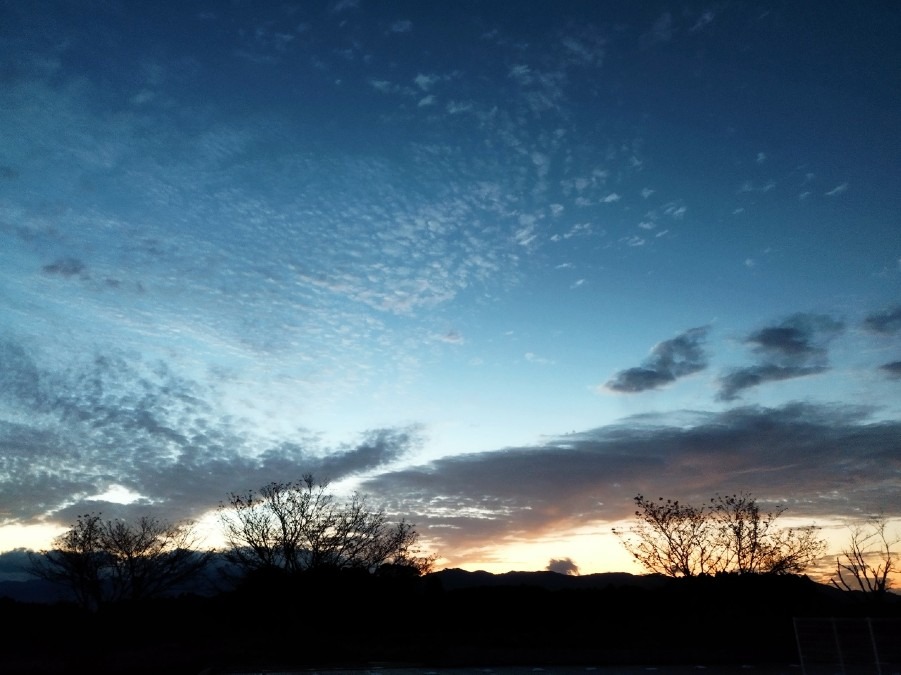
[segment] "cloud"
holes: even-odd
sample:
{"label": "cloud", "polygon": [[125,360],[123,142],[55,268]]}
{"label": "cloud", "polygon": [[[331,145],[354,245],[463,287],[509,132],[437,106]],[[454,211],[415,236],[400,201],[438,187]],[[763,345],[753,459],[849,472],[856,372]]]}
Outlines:
{"label": "cloud", "polygon": [[527,64],[517,64],[512,66],[511,66],[508,72],[508,77],[509,77],[524,85],[529,84],[533,81],[533,77],[531,69]]}
{"label": "cloud", "polygon": [[419,73],[414,79],[415,84],[423,91],[428,91],[437,82],[442,78],[436,75],[427,75]]}
{"label": "cloud", "polygon": [[605,54],[605,50],[603,42],[599,41],[595,38],[594,44],[589,45],[582,41],[571,36],[566,36],[562,40],[569,61],[581,65],[589,65],[598,66],[602,65]]}
{"label": "cloud", "polygon": [[745,341],[752,346],[753,351],[767,358],[774,358],[795,363],[825,357],[825,344],[843,330],[844,324],[826,315],[819,315],[798,313],[788,318],[778,325],[764,328],[751,334]]}
{"label": "cloud", "polygon": [[464,337],[457,331],[452,329],[442,334],[433,335],[433,339],[449,344],[454,344],[459,345],[465,342]]}
{"label": "cloud", "polygon": [[532,537],[554,536],[571,527],[597,526],[598,532],[609,531],[609,524],[633,516],[632,498],[636,493],[699,502],[718,494],[749,490],[764,503],[785,503],[790,516],[807,519],[842,518],[854,513],[883,512],[889,517],[901,516],[901,487],[896,478],[901,468],[901,421],[874,421],[868,409],[853,406],[792,404],[776,408],[739,407],[723,412],[684,412],[630,417],[619,423],[550,440],[546,444],[443,458],[431,463],[373,477],[363,485],[364,491],[397,503],[443,556],[455,563],[463,562],[470,552]]}
{"label": "cloud", "polygon": [[734,370],[720,378],[720,390],[718,394],[718,400],[729,401],[738,399],[738,393],[746,389],[758,386],[765,383],[791,379],[819,374],[827,370],[826,366],[782,366],[771,364],[763,364]]}
{"label": "cloud", "polygon": [[76,258],[70,257],[64,257],[58,259],[52,263],[43,266],[42,269],[46,274],[53,274],[65,277],[69,277],[82,274],[86,268],[83,262]]}
{"label": "cloud", "polygon": [[[114,517],[152,514],[171,520],[194,518],[215,507],[230,492],[256,488],[273,480],[292,480],[307,472],[336,481],[395,461],[422,443],[418,427],[374,430],[361,434],[359,441],[336,447],[323,447],[316,437],[301,428],[278,442],[248,432],[249,424],[228,412],[217,389],[177,375],[162,363],[147,363],[115,353],[102,354],[61,371],[42,367],[40,359],[25,344],[9,339],[0,340],[0,463],[5,508],[0,520],[27,524],[46,520],[69,524],[76,514],[94,510]],[[115,486],[137,496],[131,504],[121,504],[97,499]]]}
{"label": "cloud", "polygon": [[370,79],[369,84],[375,89],[383,93],[393,93],[398,91],[398,86],[386,80]]}
{"label": "cloud", "polygon": [[331,11],[336,13],[348,10],[355,9],[359,8],[359,0],[336,0],[331,7]]}
{"label": "cloud", "polygon": [[663,12],[655,21],[650,31],[641,35],[639,43],[640,47],[645,49],[657,44],[669,42],[672,38],[673,34],[673,22],[671,12]]}
{"label": "cloud", "polygon": [[664,214],[669,216],[674,219],[681,220],[684,216],[688,208],[683,205],[669,205],[664,208]]}
{"label": "cloud", "polygon": [[651,354],[640,366],[620,371],[603,386],[612,391],[626,393],[636,393],[661,387],[678,379],[702,370],[708,365],[703,347],[708,331],[708,327],[697,327],[689,330],[674,338],[659,343],[652,349]]}
{"label": "cloud", "polygon": [[412,31],[413,26],[412,21],[408,20],[398,20],[392,24],[390,30],[395,33],[406,33]]}
{"label": "cloud", "polygon": [[703,29],[714,20],[715,16],[713,12],[709,10],[705,10],[699,17],[693,26],[689,29],[692,33]]}
{"label": "cloud", "polygon": [[562,559],[551,559],[545,570],[571,576],[579,576],[579,566],[575,564],[571,558],[567,557]]}
{"label": "cloud", "polygon": [[539,365],[553,365],[555,362],[551,359],[546,358],[538,355],[532,352],[527,352],[524,354],[524,358],[527,362]]}
{"label": "cloud", "polygon": [[787,318],[777,325],[766,327],[752,333],[744,340],[758,359],[757,364],[732,370],[721,377],[718,399],[727,401],[736,399],[741,391],[766,383],[819,374],[828,370],[827,345],[845,329],[843,323],[826,315],[798,313]]}
{"label": "cloud", "polygon": [[528,225],[517,230],[514,234],[514,239],[517,244],[524,247],[527,247],[535,242],[537,236],[534,225]]}
{"label": "cloud", "polygon": [[901,379],[901,361],[895,361],[884,364],[880,366],[880,370],[884,371],[887,375],[889,377],[893,379]]}
{"label": "cloud", "polygon": [[[661,206],[663,214],[677,220],[681,220],[687,211],[687,207],[679,201],[673,201]],[[660,217],[656,211],[650,211],[645,216],[653,221]]]}
{"label": "cloud", "polygon": [[407,428],[397,429],[383,429],[371,431],[364,434],[360,441],[331,452],[313,464],[319,464],[314,473],[327,480],[344,478],[358,472],[373,469],[401,458],[422,443],[421,430],[416,425]]}
{"label": "cloud", "polygon": [[870,314],[864,319],[863,326],[870,331],[878,334],[887,335],[892,335],[901,331],[901,304],[886,310]]}
{"label": "cloud", "polygon": [[447,104],[446,109],[449,114],[454,115],[473,111],[475,104],[471,101],[452,101]]}
{"label": "cloud", "polygon": [[841,184],[826,192],[825,195],[830,196],[835,196],[840,194],[844,192],[848,189],[848,183],[846,182]]}

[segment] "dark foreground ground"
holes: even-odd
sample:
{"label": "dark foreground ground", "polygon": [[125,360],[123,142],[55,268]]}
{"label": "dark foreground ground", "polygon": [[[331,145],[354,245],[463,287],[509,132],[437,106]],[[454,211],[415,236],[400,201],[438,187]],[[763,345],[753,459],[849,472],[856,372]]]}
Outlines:
{"label": "dark foreground ground", "polygon": [[[216,671],[224,675],[256,675],[263,672],[281,675],[801,675],[801,668],[798,664],[788,665],[752,665],[748,664],[731,666],[722,665],[710,667],[700,664],[693,666],[579,666],[486,667],[476,668],[459,668],[437,669],[425,667],[384,667],[378,666],[366,669],[311,669],[264,671],[252,670]],[[213,675],[209,670],[204,675]]]}
{"label": "dark foreground ground", "polygon": [[[812,675],[901,672],[901,603],[896,596],[880,603],[819,585],[803,577],[724,577],[669,580],[644,576],[569,580],[553,573],[491,576],[448,571],[421,578],[378,578],[356,575],[251,579],[231,589],[205,596],[190,594],[151,602],[111,605],[90,613],[70,603],[32,603],[0,599],[5,628],[0,633],[0,674],[94,673],[172,674],[309,673],[396,675],[611,675],[758,674]],[[878,670],[871,647],[874,637],[880,646]]]}

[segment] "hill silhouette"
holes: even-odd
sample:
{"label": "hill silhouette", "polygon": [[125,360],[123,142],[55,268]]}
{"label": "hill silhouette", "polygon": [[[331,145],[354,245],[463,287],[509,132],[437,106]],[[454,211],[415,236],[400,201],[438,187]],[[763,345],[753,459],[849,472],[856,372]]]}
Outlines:
{"label": "hill silhouette", "polygon": [[549,571],[514,571],[498,574],[481,571],[469,571],[456,568],[450,568],[429,574],[433,580],[439,580],[445,590],[454,590],[464,588],[495,586],[528,586],[551,590],[601,589],[613,586],[638,586],[644,588],[657,588],[666,583],[666,578],[659,575],[636,575],[628,573],[600,573],[585,575],[567,575]]}
{"label": "hill silhouette", "polygon": [[41,603],[0,598],[0,610],[8,620],[0,646],[0,672],[184,673],[221,672],[240,667],[256,670],[344,667],[368,668],[375,664],[416,664],[437,667],[542,666],[558,665],[791,664],[798,661],[794,624],[795,617],[873,616],[901,621],[901,598],[893,596],[881,604],[866,603],[863,596],[831,588],[800,576],[725,575],[681,579],[627,574],[568,576],[552,572],[511,572],[504,574],[447,569],[420,577],[397,573],[321,572],[314,574],[258,574],[211,594],[187,593],[154,601],[115,604],[90,613],[68,602]]}

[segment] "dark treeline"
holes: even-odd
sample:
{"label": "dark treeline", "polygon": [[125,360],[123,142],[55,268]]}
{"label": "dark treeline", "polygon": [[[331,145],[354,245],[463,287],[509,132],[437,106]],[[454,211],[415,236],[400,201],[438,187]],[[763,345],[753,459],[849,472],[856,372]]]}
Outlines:
{"label": "dark treeline", "polygon": [[802,576],[737,574],[683,578],[619,575],[565,576],[548,572],[490,575],[449,570],[418,576],[406,568],[386,566],[375,575],[357,570],[323,570],[291,574],[273,571],[250,574],[232,587],[205,595],[189,593],[137,602],[117,602],[91,612],[71,603],[29,603],[0,599],[5,626],[0,653],[1,673],[196,673],[248,669],[363,667],[389,663],[439,667],[585,665],[747,664],[798,663],[798,653],[793,622],[794,617],[888,617],[901,620],[901,598],[891,595],[877,603],[861,594],[838,591]]}

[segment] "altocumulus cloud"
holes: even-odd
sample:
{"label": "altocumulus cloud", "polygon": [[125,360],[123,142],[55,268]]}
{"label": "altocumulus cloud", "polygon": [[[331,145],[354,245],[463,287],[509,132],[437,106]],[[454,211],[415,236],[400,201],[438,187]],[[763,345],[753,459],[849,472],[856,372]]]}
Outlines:
{"label": "altocumulus cloud", "polygon": [[828,369],[828,344],[844,330],[844,323],[826,315],[802,313],[796,313],[775,325],[762,328],[748,335],[744,340],[758,361],[750,366],[733,369],[721,377],[718,398],[725,401],[735,400],[743,390],[769,382],[789,379],[822,373]]}
{"label": "altocumulus cloud", "polygon": [[626,393],[635,393],[658,388],[685,376],[695,373],[706,368],[707,362],[704,350],[704,344],[708,331],[708,327],[698,327],[689,330],[671,339],[661,342],[654,346],[649,357],[639,366],[620,371],[604,385],[609,390]]}
{"label": "altocumulus cloud", "polygon": [[[308,472],[335,482],[359,471],[370,471],[398,458],[420,443],[418,427],[374,430],[362,434],[358,442],[330,448],[321,447],[313,434],[301,429],[278,443],[248,432],[249,425],[225,411],[214,388],[174,374],[165,364],[144,362],[109,352],[61,370],[42,363],[42,357],[20,341],[0,338],[0,480],[4,505],[0,523],[30,523],[46,520],[68,524],[77,514],[96,510],[112,517],[153,514],[169,519],[196,518],[215,506],[230,492],[257,488],[273,480],[293,480]],[[136,497],[132,504],[112,504],[100,496],[112,489],[124,490]]]}

